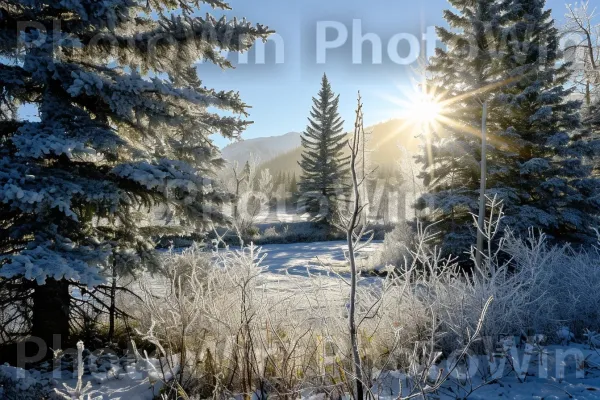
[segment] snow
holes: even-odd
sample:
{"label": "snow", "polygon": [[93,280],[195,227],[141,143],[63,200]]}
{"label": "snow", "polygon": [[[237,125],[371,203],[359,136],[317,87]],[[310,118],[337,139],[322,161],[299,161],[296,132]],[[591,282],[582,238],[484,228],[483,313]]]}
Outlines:
{"label": "snow", "polygon": [[[521,344],[519,338],[508,337],[498,342],[493,356],[469,356],[467,365],[474,375],[467,375],[465,370],[458,368],[437,393],[440,400],[466,397],[477,400],[490,399],[596,399],[600,397],[600,352],[595,348],[599,341],[597,332],[588,332],[586,344],[574,342],[575,337],[568,327],[561,327],[555,332],[558,345],[545,346],[546,336],[539,334],[533,335],[526,344]],[[315,291],[315,285],[343,307],[346,297],[340,298],[341,290],[326,290],[344,284],[335,275],[327,276],[325,267],[341,268],[344,263],[344,241],[332,242],[300,243],[262,246],[262,251],[266,256],[262,264],[267,268],[261,279],[266,295],[275,296],[295,290],[308,292]],[[83,382],[83,387],[90,381],[92,398],[107,400],[151,400],[160,391],[162,377],[157,359],[138,359],[110,357],[95,352],[87,357],[88,362]],[[0,399],[3,395],[2,382],[16,381],[18,391],[26,398],[27,393],[42,383],[47,390],[51,386],[58,389],[76,386],[76,381],[70,368],[49,372],[29,371],[7,366],[0,366]],[[400,387],[407,388],[410,382],[401,371],[375,371],[373,392],[378,399],[396,399]],[[451,361],[444,359],[427,371],[430,380],[452,369]],[[381,242],[375,242],[365,248],[362,254],[363,258],[381,246]],[[307,390],[302,398],[313,398],[318,394]],[[295,306],[299,309],[310,305],[300,303]],[[316,279],[305,279],[309,273]]]}
{"label": "snow", "polygon": [[[479,371],[474,377],[465,374],[465,370],[455,370],[447,381],[438,392],[439,400],[446,400],[466,397],[472,400],[505,399],[523,400],[528,399],[579,399],[596,399],[600,397],[600,377],[597,366],[600,359],[600,353],[581,345],[549,346],[544,349],[545,358],[540,361],[525,348],[515,350],[513,362],[523,382],[519,381],[513,369],[503,360],[494,360],[495,365],[499,366],[494,376],[482,377],[482,371],[486,371],[486,356],[469,357],[469,368],[473,371]],[[392,399],[397,397],[401,381],[405,388],[408,382],[405,375],[397,371],[382,373],[378,384],[373,389],[374,393],[381,393],[379,399]],[[447,371],[450,365],[447,361],[443,361],[429,372],[431,376],[437,376],[439,369]],[[581,368],[578,362],[584,359],[589,367]],[[408,395],[406,389],[403,394]]]}
{"label": "snow", "polygon": [[282,210],[265,210],[258,214],[256,218],[257,224],[262,224],[269,225],[267,224],[287,223],[304,222],[309,221],[310,218],[308,214],[300,214],[294,211]]}
{"label": "snow", "polygon": [[[85,387],[89,382],[91,386],[89,393],[93,399],[102,400],[151,400],[160,393],[162,374],[157,372],[161,368],[158,359],[149,358],[148,361],[142,359],[136,363],[125,366],[114,364],[107,372],[94,371],[83,376],[83,386]],[[16,391],[25,394],[37,384],[42,383],[46,390],[52,387],[62,391],[65,386],[76,387],[77,379],[71,371],[59,370],[43,373],[34,370],[29,371],[5,365],[0,367],[0,381],[11,381],[16,383]],[[3,397],[2,387],[0,383],[0,398]]]}
{"label": "snow", "polygon": [[[525,348],[515,349],[513,362],[523,382],[520,382],[514,370],[504,360],[493,360],[498,368],[495,375],[482,376],[481,372],[486,370],[487,356],[473,356],[469,358],[469,369],[477,372],[475,376],[470,377],[462,370],[457,369],[451,374],[449,379],[437,393],[440,400],[456,399],[460,395],[464,396],[484,382],[489,382],[474,391],[467,397],[472,400],[505,399],[521,400],[530,399],[570,399],[579,400],[596,399],[600,397],[600,352],[581,344],[574,344],[567,346],[549,346],[544,349],[545,358],[539,358]],[[90,382],[92,398],[104,400],[151,400],[158,394],[162,385],[161,381],[163,376],[157,359],[148,358],[123,366],[115,361],[107,372],[94,371],[83,376],[83,386]],[[67,385],[73,388],[76,384],[76,379],[71,371],[66,370],[43,373],[34,370],[29,371],[5,365],[0,367],[0,382],[16,382],[16,388],[24,394],[40,382],[59,389]],[[375,371],[376,383],[371,390],[378,398],[384,400],[397,398],[400,385],[406,390],[410,383],[406,376],[399,371]],[[441,372],[448,371],[451,366],[451,361],[443,360],[431,369],[428,376],[435,378]],[[308,391],[302,397],[307,399],[316,394]],[[0,383],[0,398],[3,389]]]}
{"label": "snow", "polygon": [[75,280],[90,287],[100,284],[104,282],[100,267],[106,265],[110,252],[106,249],[77,245],[68,239],[57,236],[52,240],[47,240],[43,242],[33,242],[19,254],[13,257],[2,269],[0,277],[10,278],[21,275],[30,280],[36,280],[38,284],[44,284],[47,278]]}
{"label": "snow", "polygon": [[[306,276],[308,273],[322,275],[332,270],[340,272],[347,272],[345,257],[344,255],[347,247],[346,242],[342,241],[331,241],[327,242],[303,243],[266,245],[260,246],[262,251],[266,256],[262,264],[267,266],[269,272],[277,274],[289,274],[302,276]],[[381,247],[382,241],[373,241],[359,252],[358,259],[363,259]]]}

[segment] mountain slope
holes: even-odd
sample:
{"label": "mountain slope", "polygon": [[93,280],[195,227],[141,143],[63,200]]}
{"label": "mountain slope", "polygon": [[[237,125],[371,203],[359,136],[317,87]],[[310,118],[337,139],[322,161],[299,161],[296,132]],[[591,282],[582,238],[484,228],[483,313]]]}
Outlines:
{"label": "mountain slope", "polygon": [[[402,120],[394,119],[364,128],[368,135],[368,141],[369,157],[372,163],[381,167],[391,167],[396,165],[403,155],[399,147],[401,146],[407,150],[409,154],[417,154],[422,140],[417,136],[418,132],[413,127]],[[301,172],[298,162],[301,158],[302,148],[300,144],[298,146],[268,161],[262,163],[261,168],[268,168],[270,171],[295,172],[298,176]]]}
{"label": "mountain slope", "polygon": [[231,162],[236,162],[243,164],[252,157],[258,158],[260,163],[264,163],[269,161],[280,155],[299,147],[301,143],[300,138],[301,134],[296,132],[290,132],[281,136],[265,137],[238,141],[229,145],[222,149],[222,155],[225,160]]}

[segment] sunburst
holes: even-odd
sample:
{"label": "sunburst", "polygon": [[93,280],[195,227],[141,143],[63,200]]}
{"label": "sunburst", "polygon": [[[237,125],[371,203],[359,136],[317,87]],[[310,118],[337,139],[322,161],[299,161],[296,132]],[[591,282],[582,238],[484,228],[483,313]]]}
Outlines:
{"label": "sunburst", "polygon": [[[401,96],[386,97],[387,100],[394,104],[397,108],[396,116],[404,122],[396,132],[392,132],[388,137],[384,138],[384,142],[398,138],[397,133],[409,133],[415,137],[419,136],[423,138],[428,156],[432,163],[432,134],[436,132],[442,133],[444,129],[448,129],[480,137],[481,133],[480,127],[467,124],[453,116],[453,109],[460,103],[473,99],[483,99],[494,90],[509,84],[517,78],[496,82],[472,91],[451,97],[446,93],[441,93],[436,86],[428,86],[426,82],[413,84],[409,89],[400,88]],[[498,145],[507,143],[493,143]]]}

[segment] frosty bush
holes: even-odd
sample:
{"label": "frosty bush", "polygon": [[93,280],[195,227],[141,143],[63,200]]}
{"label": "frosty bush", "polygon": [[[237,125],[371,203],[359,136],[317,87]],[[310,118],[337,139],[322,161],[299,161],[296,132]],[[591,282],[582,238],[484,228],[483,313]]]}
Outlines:
{"label": "frosty bush", "polygon": [[396,267],[400,267],[407,263],[411,263],[411,251],[414,247],[415,233],[411,226],[406,221],[402,221],[395,225],[392,231],[386,234],[384,240],[382,248],[377,253],[370,261],[374,266],[385,266],[390,265]]}
{"label": "frosty bush", "polygon": [[[260,393],[284,397],[297,397],[301,392],[334,396],[350,392],[352,358],[347,330],[349,285],[344,277],[331,272],[329,276],[287,276],[268,273],[260,250],[252,245],[247,248],[210,253],[196,245],[180,253],[168,252],[163,259],[164,277],[160,284],[145,285],[144,302],[129,311],[138,316],[138,329],[164,354],[165,370],[183,387],[200,397]],[[488,246],[484,251],[482,266],[468,274],[451,258],[444,258],[440,249],[432,245],[434,229],[418,224],[404,262],[395,268],[388,268],[386,278],[359,278],[357,297],[357,319],[360,350],[367,388],[376,388],[385,371],[400,370],[412,376],[421,376],[424,367],[439,361],[438,357],[474,345],[477,352],[492,352],[499,336],[544,334],[552,339],[561,327],[566,326],[583,340],[585,329],[599,331],[596,305],[600,303],[600,258],[597,250],[577,251],[567,246],[550,246],[544,235],[533,234],[524,239],[500,230],[503,213],[500,205],[492,200],[490,206],[495,210],[484,228]],[[478,328],[484,340],[474,340],[473,334]],[[486,309],[486,319],[480,319]]]}
{"label": "frosty bush", "polygon": [[[445,332],[444,347],[449,349],[466,340],[464,333],[468,327],[471,331],[477,322],[483,305],[490,296],[495,297],[483,325],[483,336],[495,340],[501,335],[513,335],[530,336],[538,332],[554,338],[558,329],[566,325],[582,339],[585,328],[596,329],[600,324],[597,308],[600,298],[597,288],[600,283],[600,257],[596,248],[576,250],[567,245],[551,245],[544,234],[530,230],[528,238],[518,237],[509,230],[501,231],[503,216],[502,205],[495,199],[489,199],[488,204],[491,216],[484,226],[484,236],[488,245],[484,251],[482,267],[473,269],[472,274],[466,274],[454,263],[445,272],[432,270],[430,276],[421,283],[427,290],[427,303],[433,305],[441,319],[441,329]],[[475,262],[476,250],[471,249],[471,260]],[[492,343],[484,343],[489,351]]]}
{"label": "frosty bush", "polygon": [[[307,388],[327,388],[328,392],[342,394],[348,383],[347,373],[350,369],[349,343],[345,334],[346,318],[347,286],[343,280],[319,276],[280,279],[264,272],[260,250],[252,246],[244,249],[213,254],[212,267],[206,268],[206,260],[210,255],[193,247],[179,254],[172,252],[166,254],[163,267],[167,279],[144,284],[144,302],[128,309],[138,317],[139,331],[163,353],[167,372],[172,371],[181,385],[192,393],[207,395],[215,392],[232,394],[259,391],[292,396]],[[420,315],[418,307],[411,307],[408,285],[396,286],[397,275],[391,275],[382,286],[360,286],[360,332],[366,364],[374,370],[401,366],[409,352],[400,349],[428,336],[429,315]],[[390,294],[382,301],[381,291]]]}
{"label": "frosty bush", "polygon": [[529,237],[524,240],[512,237],[506,242],[507,251],[514,259],[519,271],[525,271],[531,278],[525,291],[530,299],[540,299],[538,310],[529,310],[529,325],[538,330],[543,331],[552,337],[559,328],[566,325],[581,338],[586,328],[597,330],[600,326],[600,317],[597,305],[600,304],[600,293],[598,289],[600,282],[600,255],[597,247],[577,250],[567,245],[550,245],[545,234],[537,234],[531,231]]}

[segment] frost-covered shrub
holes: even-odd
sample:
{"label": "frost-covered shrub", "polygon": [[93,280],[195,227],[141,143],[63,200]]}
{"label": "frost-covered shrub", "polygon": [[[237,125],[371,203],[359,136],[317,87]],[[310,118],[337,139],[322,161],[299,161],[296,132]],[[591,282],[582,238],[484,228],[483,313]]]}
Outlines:
{"label": "frost-covered shrub", "polygon": [[330,230],[321,225],[310,222],[297,222],[284,225],[282,227],[274,226],[267,227],[263,232],[252,240],[257,245],[271,244],[292,243],[317,242],[334,239],[338,239],[342,240],[344,238],[341,234],[336,237],[331,234]]}
{"label": "frost-covered shrub", "polygon": [[[393,276],[392,279],[387,279],[382,287],[383,295],[375,294],[366,304],[374,303],[378,295],[381,299],[378,311],[374,318],[364,320],[361,331],[366,356],[374,368],[381,370],[389,369],[393,370],[406,369],[411,362],[416,361],[411,358],[417,345],[430,341],[435,328],[432,325],[432,312],[417,294],[409,276]],[[365,294],[363,288],[361,300],[361,304],[365,303]]]}
{"label": "frost-covered shrub", "polygon": [[441,259],[435,249],[426,252],[417,258],[424,276],[414,277],[414,293],[423,304],[430,305],[433,314],[439,322],[438,331],[444,335],[439,344],[445,351],[451,351],[468,341],[467,331],[473,331],[478,322],[483,308],[489,298],[494,297],[482,326],[483,346],[480,350],[492,351],[494,342],[501,335],[530,335],[543,332],[550,338],[556,338],[556,332],[562,326],[566,325],[581,338],[585,328],[596,330],[600,322],[597,306],[600,302],[600,292],[595,288],[600,287],[600,255],[597,249],[576,251],[568,246],[553,246],[549,244],[545,235],[530,231],[528,238],[516,237],[510,230],[504,228],[502,204],[495,199],[489,199],[490,217],[484,224],[485,247],[482,254],[482,263],[478,267],[475,247],[471,249],[471,261],[475,268],[467,273],[451,260]]}
{"label": "frost-covered shrub", "polygon": [[464,334],[467,328],[472,330],[477,323],[482,307],[490,296],[494,298],[483,325],[482,335],[494,341],[500,335],[530,335],[540,333],[559,341],[556,332],[565,325],[582,340],[586,329],[597,330],[600,326],[600,313],[597,306],[600,302],[600,255],[597,249],[577,251],[568,246],[554,246],[549,244],[545,235],[531,232],[528,238],[520,238],[507,231],[500,240],[491,257],[485,257],[482,269],[475,268],[472,274],[465,274],[456,269],[426,279],[422,284],[428,288],[429,297],[426,302],[433,305],[440,319],[441,328],[445,336],[443,345],[447,350],[466,340]]}
{"label": "frost-covered shrub", "polygon": [[564,249],[569,262],[565,265],[558,264],[552,271],[547,271],[550,275],[547,280],[552,284],[548,291],[553,294],[554,304],[553,317],[559,320],[566,320],[571,322],[571,327],[579,337],[584,329],[600,330],[600,289],[600,253],[597,248],[583,251],[574,251],[570,248]]}
{"label": "frost-covered shrub", "polygon": [[[330,395],[343,392],[351,369],[347,309],[349,288],[343,276],[285,276],[268,273],[259,249],[255,247],[209,253],[196,245],[181,253],[169,252],[163,259],[163,291],[146,290],[144,303],[130,313],[138,315],[138,330],[152,333],[146,337],[162,345],[176,377],[192,393],[207,397],[216,393],[231,395],[261,390],[271,394],[297,394],[306,388],[323,388]],[[598,332],[597,306],[600,302],[600,257],[596,251],[575,251],[569,247],[550,246],[543,235],[532,235],[524,239],[500,230],[499,220],[485,223],[486,236],[494,238],[484,251],[482,265],[468,274],[452,259],[443,258],[427,228],[418,225],[408,254],[400,265],[388,268],[386,278],[378,279],[360,277],[357,298],[357,316],[360,350],[368,376],[375,381],[381,370],[414,371],[413,367],[429,360],[438,350],[448,354],[472,342],[472,334],[479,325],[483,338],[473,350],[480,352],[493,350],[499,336],[542,333],[552,340],[563,325],[582,339],[585,327]],[[479,319],[491,296],[493,300],[482,323]],[[476,249],[472,249],[471,256],[474,261]]]}
{"label": "frost-covered shrub", "polygon": [[[214,393],[237,393],[255,390],[266,390],[272,393],[299,393],[305,387],[327,387],[341,393],[348,382],[344,375],[351,369],[349,339],[347,333],[347,308],[348,288],[343,280],[326,276],[292,277],[281,280],[275,279],[262,264],[263,257],[257,248],[251,246],[242,250],[221,252],[210,255],[211,264],[207,266],[207,253],[194,248],[179,253],[171,252],[165,255],[163,268],[165,272],[160,283],[145,284],[144,301],[136,305],[122,305],[138,318],[137,329],[150,341],[171,356],[165,358],[165,369],[175,371],[174,375],[181,385],[193,394],[208,396]],[[368,368],[373,371],[406,366],[416,343],[427,339],[431,331],[431,318],[424,304],[413,295],[408,277],[390,274],[382,286],[364,284],[359,287],[359,326],[362,348]]]}
{"label": "frost-covered shrub", "polygon": [[170,248],[169,251],[164,254],[161,266],[158,271],[160,275],[169,281],[180,280],[184,283],[189,280],[192,276],[196,276],[201,281],[208,275],[209,271],[212,266],[211,253],[206,251],[204,244],[192,243],[192,245],[177,253],[174,248]]}
{"label": "frost-covered shrub", "polygon": [[279,232],[278,234],[276,227],[272,226],[265,229],[262,234],[262,239],[265,240],[273,239],[278,237],[279,236]]}
{"label": "frost-covered shrub", "polygon": [[374,266],[385,266],[390,265],[396,267],[400,267],[407,263],[412,263],[412,256],[411,251],[414,249],[415,231],[406,221],[402,221],[395,225],[392,231],[386,234],[382,246],[372,258],[369,262]]}
{"label": "frost-covered shrub", "polygon": [[537,310],[530,310],[530,323],[535,329],[545,331],[551,338],[562,325],[567,325],[580,339],[586,328],[596,330],[600,327],[600,311],[597,306],[600,302],[600,253],[597,248],[576,250],[566,245],[550,245],[543,234],[534,235],[532,232],[526,240],[515,239],[507,241],[507,251],[514,259],[515,264],[520,271],[530,271],[530,284],[526,289],[527,295],[532,299],[541,299],[540,305]]}

